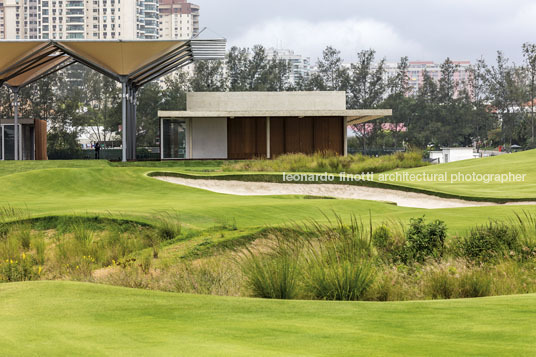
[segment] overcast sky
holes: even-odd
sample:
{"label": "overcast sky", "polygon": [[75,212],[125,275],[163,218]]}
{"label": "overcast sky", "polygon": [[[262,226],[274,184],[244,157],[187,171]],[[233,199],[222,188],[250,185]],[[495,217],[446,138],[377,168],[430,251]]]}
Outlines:
{"label": "overcast sky", "polygon": [[454,60],[474,60],[482,56],[488,61],[493,61],[497,50],[502,50],[509,57],[519,63],[522,61],[521,44],[525,42],[536,42],[536,0],[412,0],[398,1],[376,0],[369,1],[345,0],[314,1],[308,0],[190,0],[201,6],[201,26],[213,30],[206,35],[219,35],[228,38],[229,45],[248,46],[260,43],[266,47],[280,47],[292,49],[296,52],[311,57],[315,63],[326,45],[332,45],[341,51],[346,62],[354,61],[359,50],[373,48],[379,56],[395,62],[402,56],[407,55],[412,60],[428,60],[441,61],[448,57]]}

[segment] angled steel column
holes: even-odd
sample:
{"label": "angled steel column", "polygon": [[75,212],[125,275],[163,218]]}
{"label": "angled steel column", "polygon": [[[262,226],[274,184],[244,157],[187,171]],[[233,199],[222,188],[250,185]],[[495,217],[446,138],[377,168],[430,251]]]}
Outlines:
{"label": "angled steel column", "polygon": [[137,159],[136,155],[137,141],[137,89],[134,87],[132,87],[132,121],[131,119],[132,127],[132,135],[131,137],[132,141],[131,141],[133,153],[133,160]]}
{"label": "angled steel column", "polygon": [[132,86],[133,85],[129,85],[129,97],[128,118],[127,122],[128,132],[128,153],[127,160],[136,160],[135,136],[134,111],[134,90]]}
{"label": "angled steel column", "polygon": [[19,160],[19,130],[18,126],[19,120],[19,95],[18,97],[19,92],[19,88],[17,87],[11,87],[14,97],[14,101],[13,105],[14,109],[14,136],[15,134],[14,143],[14,160]]}
{"label": "angled steel column", "polygon": [[127,161],[127,105],[127,87],[126,78],[122,78],[121,82],[122,84],[122,161],[125,162]]}
{"label": "angled steel column", "polygon": [[126,104],[127,102],[126,117],[126,126],[125,130],[126,138],[126,157],[127,161],[128,161],[132,160],[131,155],[131,98],[130,100],[131,92],[130,86],[131,85],[127,84],[127,97]]}

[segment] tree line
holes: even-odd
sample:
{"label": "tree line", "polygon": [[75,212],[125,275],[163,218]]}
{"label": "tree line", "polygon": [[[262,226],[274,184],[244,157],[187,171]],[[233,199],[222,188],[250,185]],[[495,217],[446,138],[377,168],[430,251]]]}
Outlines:
{"label": "tree line", "polygon": [[[259,45],[250,49],[234,47],[229,50],[225,61],[198,62],[191,70],[182,70],[143,87],[138,92],[138,146],[156,146],[158,139],[158,110],[183,110],[186,106],[186,93],[190,91],[345,91],[348,109],[363,109],[386,108],[393,109],[393,116],[376,121],[373,125],[358,125],[353,127],[360,150],[411,146],[420,148],[446,146],[470,146],[476,144],[482,147],[508,146],[515,144],[528,148],[536,147],[535,141],[534,100],[536,96],[536,45],[527,43],[522,46],[523,64],[517,65],[499,51],[494,62],[489,64],[482,58],[470,66],[467,82],[456,80],[457,65],[448,58],[440,66],[439,81],[424,70],[422,86],[415,92],[411,91],[408,74],[409,64],[408,56],[399,60],[395,75],[386,76],[385,59],[377,60],[375,50],[358,51],[355,62],[346,66],[337,48],[327,47],[317,61],[316,70],[309,76],[290,81],[292,63],[276,57],[269,57],[265,48]],[[20,117],[45,119],[49,127],[49,151],[69,151],[79,149],[76,139],[82,129],[102,127],[104,131],[94,132],[99,141],[107,141],[118,132],[121,121],[121,90],[116,82],[84,67],[76,65],[37,82],[20,91]],[[10,90],[4,86],[0,90],[0,117],[8,118],[13,116]]]}

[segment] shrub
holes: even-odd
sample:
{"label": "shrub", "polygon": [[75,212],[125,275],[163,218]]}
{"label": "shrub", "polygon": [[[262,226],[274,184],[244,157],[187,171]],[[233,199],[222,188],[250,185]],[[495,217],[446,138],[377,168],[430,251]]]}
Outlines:
{"label": "shrub", "polygon": [[21,256],[16,259],[7,259],[4,261],[0,262],[0,280],[9,282],[24,281],[32,280],[38,276],[38,274],[34,268],[34,262],[33,258],[29,255],[22,253]]}
{"label": "shrub", "polygon": [[389,247],[391,238],[391,234],[388,228],[384,225],[382,225],[374,230],[372,236],[372,240],[375,247],[381,249],[381,250],[385,250]]}
{"label": "shrub", "polygon": [[475,261],[487,262],[495,260],[500,257],[519,250],[519,244],[516,229],[503,223],[495,222],[491,222],[486,225],[479,226],[471,230],[469,236],[464,239],[461,244],[461,248],[464,256],[470,260]]}
{"label": "shrub", "polygon": [[406,233],[406,261],[410,263],[414,261],[415,262],[423,263],[427,258],[431,257],[438,258],[442,257],[445,246],[445,242],[447,229],[443,221],[437,220],[426,224],[423,217],[415,219],[410,219],[410,226]]}
{"label": "shrub", "polygon": [[384,224],[373,230],[372,237],[372,243],[378,251],[381,260],[388,262],[394,263],[404,260],[404,255],[405,239],[403,225],[392,223],[388,225]]}

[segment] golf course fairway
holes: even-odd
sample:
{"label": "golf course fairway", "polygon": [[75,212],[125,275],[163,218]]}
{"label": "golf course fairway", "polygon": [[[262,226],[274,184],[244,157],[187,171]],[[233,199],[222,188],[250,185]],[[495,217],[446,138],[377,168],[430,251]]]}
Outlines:
{"label": "golf course fairway", "polygon": [[[290,301],[180,294],[66,281],[34,281],[0,284],[0,355],[107,355],[120,356],[143,355],[229,356],[400,355],[498,355],[534,355],[536,351],[536,295],[523,295],[468,299],[406,302],[366,302]],[[117,164],[100,161],[68,161],[64,162],[0,162],[0,208],[22,212],[19,217],[0,216],[5,220],[53,216],[96,216],[133,219],[149,223],[157,212],[176,212],[185,230],[207,230],[223,222],[233,221],[238,228],[252,232],[270,226],[334,219],[335,214],[345,222],[356,216],[368,225],[369,216],[373,224],[396,219],[406,224],[411,218],[442,219],[448,227],[448,235],[454,235],[494,219],[508,219],[523,211],[534,212],[534,206],[502,206],[455,208],[434,210],[400,207],[384,202],[297,196],[239,196],[217,193],[160,181],[147,175],[152,172],[165,171],[187,174],[208,175],[221,173],[221,162],[147,163]],[[425,170],[481,172],[510,171],[528,175],[525,184],[464,184],[396,183],[456,195],[498,198],[536,198],[536,153],[530,152],[409,170],[414,173]]]}
{"label": "golf course fairway", "polygon": [[533,327],[536,310],[536,296],[532,295],[459,300],[383,303],[359,302],[285,301],[176,294],[71,282],[30,282],[0,285],[0,312],[2,323],[0,331],[0,344],[3,355],[112,355],[117,356],[140,355],[152,356],[161,355],[303,356],[394,355],[455,355],[463,351],[463,355],[533,355],[536,350],[536,331]]}

